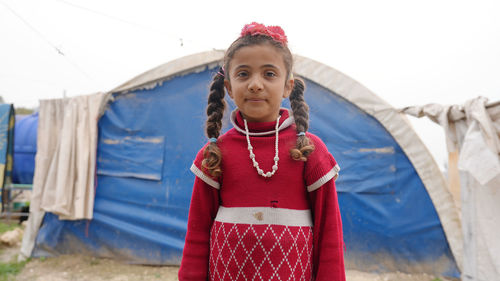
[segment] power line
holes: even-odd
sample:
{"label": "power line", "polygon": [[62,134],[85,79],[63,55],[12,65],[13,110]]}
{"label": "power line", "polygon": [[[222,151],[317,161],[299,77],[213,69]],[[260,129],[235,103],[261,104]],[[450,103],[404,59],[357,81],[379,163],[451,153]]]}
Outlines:
{"label": "power line", "polygon": [[141,24],[127,20],[108,14],[92,9],[63,0],[56,0],[58,1],[75,8],[83,10],[87,12],[93,13],[103,17],[133,26],[142,29],[159,33],[170,37],[175,38],[175,40],[180,42],[180,46],[183,48],[185,40],[205,48],[206,46],[195,41],[183,38],[180,36],[173,34]]}
{"label": "power line", "polygon": [[[133,22],[123,19],[117,17],[112,15],[106,14],[102,12],[85,7],[65,1],[66,0],[56,0],[70,6],[90,12],[107,18],[110,19],[114,20],[143,29],[153,30],[152,28]],[[177,36],[172,36],[175,37]]]}
{"label": "power line", "polygon": [[89,75],[74,62],[62,52],[62,50],[56,46],[51,42],[45,36],[26,20],[18,13],[3,1],[0,0],[0,4],[1,3],[13,14],[19,19],[35,33],[44,41],[50,46],[60,55],[64,57],[68,62],[85,76],[89,79],[91,79]]}
{"label": "power line", "polygon": [[2,1],[0,2],[13,14],[17,17],[27,26],[34,32],[43,40],[48,44],[54,49],[55,49],[57,53],[64,56],[64,53],[57,47],[53,44],[40,32],[33,26],[27,21],[22,17],[14,10],[4,2]]}

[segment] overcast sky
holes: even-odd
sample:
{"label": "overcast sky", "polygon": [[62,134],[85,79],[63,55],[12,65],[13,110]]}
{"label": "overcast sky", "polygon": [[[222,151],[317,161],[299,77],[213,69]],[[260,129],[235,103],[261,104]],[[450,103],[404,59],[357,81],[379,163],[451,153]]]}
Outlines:
{"label": "overcast sky", "polygon": [[[463,104],[466,100],[482,95],[493,101],[500,101],[500,1],[396,0],[362,1],[354,0],[332,1],[263,1],[257,0],[235,1],[142,1],[50,0],[0,0],[0,96],[17,107],[37,107],[39,99],[60,98],[64,94],[71,96],[109,90],[139,74],[161,64],[183,56],[212,49],[225,49],[238,35],[243,25],[253,21],[282,26],[287,34],[293,52],[328,65],[358,81],[386,101],[396,107],[431,103],[450,104]],[[429,121],[411,119],[414,125],[441,165],[446,157],[443,135],[440,128]]]}

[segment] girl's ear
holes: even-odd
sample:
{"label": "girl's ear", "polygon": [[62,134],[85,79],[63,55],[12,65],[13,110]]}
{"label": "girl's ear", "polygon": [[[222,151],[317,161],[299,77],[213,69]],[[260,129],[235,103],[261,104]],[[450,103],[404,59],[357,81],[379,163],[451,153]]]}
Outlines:
{"label": "girl's ear", "polygon": [[294,84],[294,80],[295,79],[291,78],[286,81],[283,96],[283,98],[287,98],[290,96],[292,89],[293,91]]}
{"label": "girl's ear", "polygon": [[231,86],[231,84],[229,80],[225,79],[224,81],[224,85],[226,89],[228,94],[231,98],[232,100],[233,98]]}

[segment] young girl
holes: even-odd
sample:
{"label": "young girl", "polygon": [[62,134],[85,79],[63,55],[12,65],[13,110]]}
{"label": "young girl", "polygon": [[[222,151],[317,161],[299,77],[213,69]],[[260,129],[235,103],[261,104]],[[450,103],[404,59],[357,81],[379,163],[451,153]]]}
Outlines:
{"label": "young girl", "polygon": [[[213,79],[208,100],[206,131],[210,141],[198,154],[190,170],[196,175],[189,214],[186,240],[178,280],[321,280],[336,281],[345,280],[341,221],[334,181],[338,175],[339,167],[323,142],[316,136],[308,132],[308,107],[303,98],[304,82],[292,76],[292,55],[287,46],[287,38],[280,27],[252,23],[244,27],[240,36],[227,50],[224,59],[224,65]],[[238,108],[231,113],[232,129],[220,137],[221,122],[226,104],[224,100],[225,89]],[[292,111],[280,107],[283,98],[289,97]]]}

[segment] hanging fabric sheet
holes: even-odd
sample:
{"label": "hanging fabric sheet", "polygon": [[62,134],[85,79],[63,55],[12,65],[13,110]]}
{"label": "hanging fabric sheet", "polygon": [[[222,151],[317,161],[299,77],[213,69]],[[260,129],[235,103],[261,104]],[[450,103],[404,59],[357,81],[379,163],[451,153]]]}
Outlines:
{"label": "hanging fabric sheet", "polygon": [[92,219],[95,189],[94,188],[98,128],[97,124],[99,115],[99,110],[104,97],[104,93],[62,99],[40,100],[39,123],[37,141],[37,154],[35,160],[35,170],[33,182],[33,189],[30,207],[30,214],[22,245],[20,259],[30,257],[36,236],[45,212],[50,212],[58,215],[59,219],[66,220]]}

